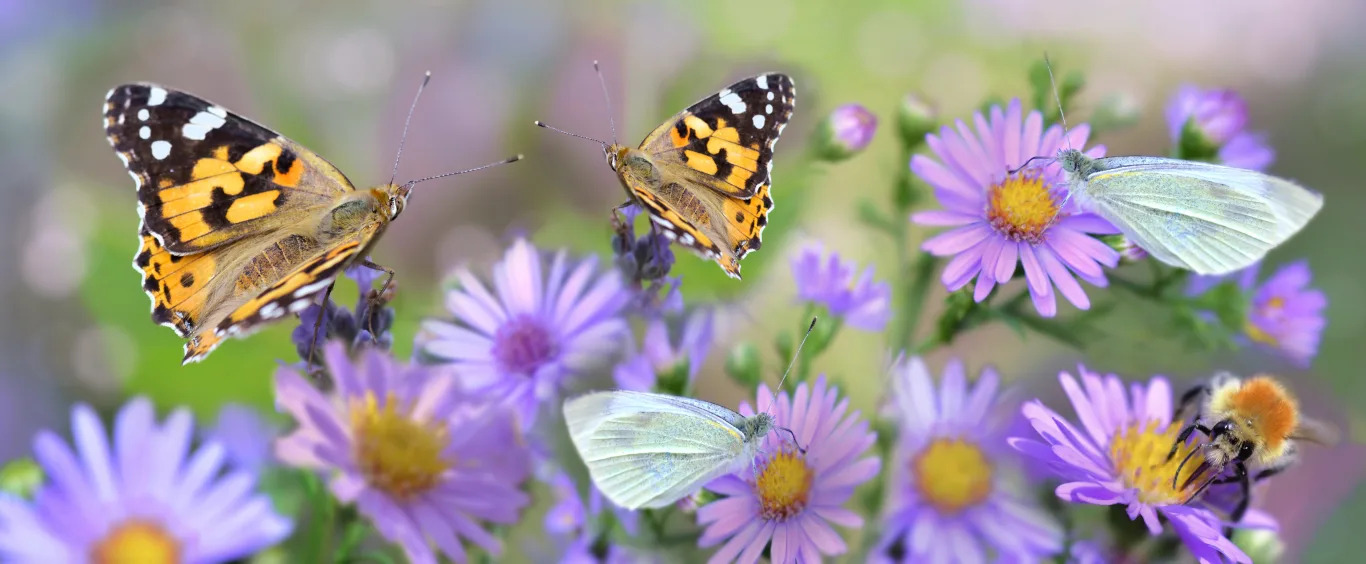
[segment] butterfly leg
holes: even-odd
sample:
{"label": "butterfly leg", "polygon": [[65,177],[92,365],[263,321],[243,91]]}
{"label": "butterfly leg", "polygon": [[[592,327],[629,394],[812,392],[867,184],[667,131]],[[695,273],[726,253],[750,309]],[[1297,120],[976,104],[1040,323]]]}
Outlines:
{"label": "butterfly leg", "polygon": [[[379,292],[371,296],[370,301],[371,308],[382,305],[385,301],[384,296],[389,293],[392,287],[395,271],[388,267],[372,262],[367,258],[361,264],[365,267],[384,272],[387,274],[384,284],[380,288]],[[367,315],[370,319],[369,327],[367,327],[373,337],[378,338],[373,325],[374,315]]]}
{"label": "butterfly leg", "polygon": [[314,364],[314,358],[323,319],[326,315],[331,292],[335,285],[335,281],[333,284],[329,284],[324,292],[321,300],[318,305],[320,309],[318,316],[315,322],[308,355],[306,369],[312,371]]}

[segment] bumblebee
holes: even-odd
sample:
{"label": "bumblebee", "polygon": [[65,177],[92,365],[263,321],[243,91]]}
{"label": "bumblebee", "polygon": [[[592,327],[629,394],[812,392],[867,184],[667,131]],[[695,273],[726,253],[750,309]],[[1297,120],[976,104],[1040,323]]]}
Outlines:
{"label": "bumblebee", "polygon": [[[1197,430],[1208,439],[1187,455],[1173,476],[1173,488],[1187,461],[1196,453],[1203,453],[1201,464],[1179,488],[1183,490],[1205,475],[1205,481],[1190,497],[1187,503],[1195,499],[1211,485],[1237,483],[1240,488],[1239,500],[1229,516],[1229,523],[1239,523],[1249,508],[1252,484],[1277,474],[1292,466],[1296,460],[1300,440],[1329,446],[1337,442],[1337,432],[1327,424],[1302,416],[1296,399],[1280,382],[1266,374],[1244,379],[1225,371],[1211,378],[1207,383],[1194,387],[1182,396],[1174,419],[1188,422],[1179,435],[1168,456],[1169,461]],[[1224,475],[1231,468],[1232,476]]]}

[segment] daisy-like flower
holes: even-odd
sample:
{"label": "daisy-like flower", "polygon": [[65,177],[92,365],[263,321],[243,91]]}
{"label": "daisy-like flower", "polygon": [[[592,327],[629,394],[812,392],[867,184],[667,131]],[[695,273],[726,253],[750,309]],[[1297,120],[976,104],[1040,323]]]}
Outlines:
{"label": "daisy-like flower", "polygon": [[522,238],[513,243],[502,261],[493,267],[492,292],[467,269],[459,269],[454,275],[461,287],[447,291],[446,303],[456,322],[425,321],[416,342],[422,353],[452,365],[466,388],[509,403],[528,428],[534,421],[541,404],[555,398],[567,379],[616,349],[629,329],[620,314],[631,297],[616,272],[597,273],[595,257],[574,264],[562,250],[546,265],[537,249]]}
{"label": "daisy-like flower", "polygon": [[[1057,311],[1054,288],[1076,307],[1088,310],[1090,303],[1077,278],[1099,287],[1108,285],[1102,267],[1115,267],[1120,254],[1090,235],[1119,233],[1116,228],[1099,216],[1082,212],[1071,198],[1061,168],[1056,161],[1011,173],[1033,156],[1052,157],[1062,148],[1083,148],[1090,132],[1087,124],[1078,125],[1065,134],[1057,124],[1044,130],[1042,114],[1035,110],[1024,117],[1018,98],[1005,108],[991,107],[989,120],[979,113],[974,116],[976,133],[959,119],[954,130],[944,126],[938,136],[928,134],[926,141],[936,158],[916,154],[911,161],[912,172],[931,185],[943,209],[913,213],[911,221],[925,226],[947,226],[955,228],[923,242],[922,249],[937,256],[952,256],[942,274],[942,283],[953,292],[975,279],[974,298],[979,302],[986,298],[997,284],[1007,283],[1014,275],[1017,263],[1022,264],[1030,295],[1040,315],[1051,318]],[[1091,157],[1104,156],[1104,146],[1096,146],[1084,152]]]}
{"label": "daisy-like flower", "polygon": [[237,467],[257,474],[274,463],[271,443],[279,434],[280,429],[266,419],[255,409],[247,405],[235,404],[226,404],[220,408],[215,424],[204,433],[206,439],[216,441],[225,448],[229,461]]}
{"label": "daisy-like flower", "polygon": [[[1029,419],[1037,436],[1011,438],[1011,446],[1047,465],[1064,483],[1057,487],[1056,494],[1065,501],[1098,505],[1124,504],[1131,519],[1141,517],[1152,535],[1163,532],[1162,515],[1200,562],[1221,562],[1221,558],[1251,564],[1247,555],[1223,535],[1221,519],[1201,504],[1185,505],[1201,484],[1199,480],[1189,486],[1185,483],[1198,465],[1188,465],[1177,475],[1181,461],[1201,443],[1183,442],[1174,456],[1167,456],[1182,427],[1171,423],[1173,409],[1170,385],[1163,377],[1153,377],[1147,385],[1133,383],[1127,394],[1123,382],[1115,375],[1100,376],[1080,367],[1082,384],[1066,371],[1059,378],[1081,422],[1081,430],[1037,400],[1024,404],[1023,413]],[[1274,527],[1274,521],[1266,514],[1253,509],[1238,526]]]}
{"label": "daisy-like flower", "polygon": [[853,261],[843,261],[837,252],[832,252],[825,257],[823,245],[815,244],[806,247],[791,259],[791,266],[799,300],[816,303],[826,307],[832,315],[842,318],[848,326],[867,331],[882,331],[890,316],[890,286],[885,282],[874,282],[874,270],[870,264],[855,281],[857,266]]}
{"label": "daisy-like flower", "polygon": [[349,310],[329,299],[323,304],[313,304],[299,314],[300,324],[293,330],[291,337],[301,358],[307,361],[311,358],[317,363],[317,354],[323,343],[333,339],[344,339],[353,348],[365,346],[378,346],[386,351],[391,347],[393,339],[391,331],[396,314],[392,307],[387,307],[387,303],[392,299],[392,288],[374,289],[374,283],[387,275],[383,272],[361,265],[356,265],[346,269],[343,274],[357,284],[359,296],[354,310]]}
{"label": "daisy-like flower", "polygon": [[680,393],[690,387],[712,346],[714,318],[714,312],[707,310],[696,310],[684,319],[677,339],[671,339],[668,322],[661,318],[654,318],[648,322],[640,351],[617,366],[614,371],[614,378],[618,388],[639,391],[650,391],[659,383],[678,389]]}
{"label": "daisy-like flower", "polygon": [[[766,437],[754,469],[747,468],[709,483],[705,488],[727,497],[707,504],[697,510],[698,524],[706,528],[698,542],[703,548],[725,543],[708,562],[756,563],[767,545],[770,549],[772,563],[819,562],[822,556],[842,554],[848,547],[830,523],[853,529],[863,525],[862,517],[843,507],[857,486],[877,476],[881,465],[878,458],[865,456],[877,438],[857,411],[848,414],[848,399],[839,399],[837,389],[827,385],[823,375],[811,385],[801,383],[791,398],[785,391],[778,396],[776,405],[767,385],[760,385],[755,399],[760,411],[774,414],[775,426],[790,429],[806,452],[802,453],[785,432],[775,430]],[[748,402],[741,402],[739,412],[747,417],[756,414]]]}
{"label": "daisy-like flower", "polygon": [[900,428],[899,441],[889,471],[889,511],[877,553],[883,558],[907,562],[986,562],[989,549],[1002,561],[1038,561],[1062,550],[1063,531],[1045,512],[1033,506],[1029,496],[1010,491],[1008,469],[1016,455],[1006,446],[1001,414],[995,410],[999,378],[991,368],[984,369],[974,386],[968,384],[963,364],[955,359],[946,364],[938,390],[920,357],[899,361],[893,370],[891,411]]}
{"label": "daisy-like flower", "polygon": [[[1201,89],[1192,85],[1186,85],[1179,88],[1167,106],[1166,114],[1171,140],[1194,152],[1213,151],[1212,159],[1225,165],[1254,170],[1263,170],[1274,161],[1275,151],[1266,143],[1264,134],[1247,131],[1248,113],[1245,101],[1237,92],[1230,89]],[[1193,154],[1182,158],[1199,158],[1205,155]],[[1186,139],[1193,135],[1198,138]]]}
{"label": "daisy-like flower", "polygon": [[1308,367],[1317,353],[1321,335],[1326,323],[1323,311],[1327,304],[1326,296],[1320,290],[1310,287],[1312,274],[1305,260],[1299,260],[1283,266],[1259,286],[1255,284],[1260,270],[1260,262],[1239,272],[1223,276],[1201,276],[1193,278],[1187,292],[1191,295],[1199,295],[1231,276],[1250,297],[1246,320],[1241,330],[1242,340],[1278,353],[1300,367]]}
{"label": "daisy-like flower", "polygon": [[53,432],[43,430],[34,441],[35,458],[49,477],[30,502],[0,494],[0,562],[45,564],[59,562],[123,563],[224,562],[249,556],[284,540],[292,530],[292,522],[276,513],[268,496],[252,492],[257,476],[247,471],[225,468],[225,450],[219,443],[208,441],[192,451],[193,422],[189,410],[177,409],[162,423],[158,423],[151,401],[137,397],[124,406],[115,417],[112,442],[93,409],[81,403],[72,412],[73,449]]}
{"label": "daisy-like flower", "polygon": [[[560,551],[558,562],[562,564],[579,563],[590,564],[642,564],[655,561],[654,556],[632,548],[611,543],[606,536],[611,532],[604,527],[614,521],[620,525],[625,533],[632,536],[637,535],[639,513],[619,508],[606,502],[598,489],[590,483],[587,503],[581,498],[572,479],[564,472],[558,472],[548,481],[558,502],[550,508],[545,518],[545,529],[552,536],[568,542]],[[610,508],[611,521],[605,518],[610,514],[604,512],[604,508]]]}
{"label": "daisy-like flower", "polygon": [[353,365],[340,341],[325,346],[324,358],[336,385],[326,397],[296,371],[286,366],[277,371],[275,389],[278,405],[296,419],[299,427],[276,443],[276,455],[285,464],[332,473],[329,489],[341,503],[354,503],[384,537],[400,545],[411,562],[436,564],[438,551],[457,563],[468,560],[461,541],[469,541],[496,556],[502,551],[500,542],[479,523],[513,524],[531,498],[519,488],[530,472],[531,458],[511,411],[460,391],[455,376],[416,365],[402,365],[378,350],[365,349]]}

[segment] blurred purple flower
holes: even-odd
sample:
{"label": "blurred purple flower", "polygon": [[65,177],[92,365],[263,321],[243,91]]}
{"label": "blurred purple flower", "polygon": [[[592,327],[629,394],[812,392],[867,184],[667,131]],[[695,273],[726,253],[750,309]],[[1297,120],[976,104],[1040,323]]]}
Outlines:
{"label": "blurred purple flower", "polygon": [[619,389],[649,391],[655,387],[660,375],[679,369],[683,363],[687,363],[686,380],[683,384],[685,389],[690,388],[712,345],[714,319],[715,313],[709,310],[697,310],[685,318],[676,341],[670,338],[668,324],[663,318],[655,318],[648,322],[640,351],[617,366],[614,371],[614,379]]}
{"label": "blurred purple flower", "polygon": [[623,509],[604,502],[604,498],[597,488],[590,483],[588,505],[584,504],[571,478],[563,472],[557,472],[549,482],[557,503],[549,509],[545,518],[545,529],[551,536],[569,541],[558,561],[562,563],[641,564],[652,559],[648,555],[608,542],[603,538],[611,532],[603,528],[603,508],[609,508],[616,523],[620,524],[627,535],[637,535],[638,529],[639,513]]}
{"label": "blurred purple flower", "polygon": [[1259,286],[1255,286],[1261,264],[1257,263],[1241,271],[1222,276],[1197,276],[1192,279],[1187,289],[1187,295],[1198,296],[1224,281],[1233,278],[1250,297],[1246,321],[1242,330],[1241,342],[1254,344],[1280,354],[1299,367],[1308,367],[1317,353],[1326,320],[1323,312],[1328,302],[1321,290],[1310,287],[1312,273],[1304,259],[1283,266]]}
{"label": "blurred purple flower", "polygon": [[878,122],[877,117],[861,104],[851,103],[836,107],[818,127],[817,142],[820,154],[829,160],[836,161],[848,158],[864,150],[870,143],[877,129]]}
{"label": "blurred purple flower", "polygon": [[[1131,519],[1141,516],[1153,536],[1164,531],[1159,515],[1163,516],[1196,558],[1203,562],[1221,562],[1223,558],[1248,564],[1252,561],[1221,532],[1225,524],[1197,500],[1197,505],[1183,504],[1201,483],[1187,485],[1182,477],[1195,472],[1194,464],[1177,471],[1182,459],[1200,444],[1183,442],[1175,456],[1167,456],[1181,427],[1172,423],[1172,396],[1167,379],[1155,376],[1146,386],[1135,382],[1127,394],[1122,381],[1115,374],[1102,377],[1079,366],[1081,385],[1066,371],[1058,376],[1083,426],[1080,430],[1037,400],[1025,404],[1022,411],[1032,422],[1035,436],[1010,438],[1011,446],[1047,465],[1064,483],[1056,488],[1057,495],[1068,502],[1098,505],[1124,504]],[[1275,528],[1274,520],[1254,508],[1237,527]]]}
{"label": "blurred purple flower", "polygon": [[653,220],[647,220],[647,234],[639,238],[635,236],[634,220],[642,211],[638,205],[633,204],[620,209],[624,219],[620,224],[614,219],[614,235],[612,239],[615,266],[623,273],[628,285],[637,290],[632,308],[655,313],[682,311],[683,306],[679,278],[667,276],[675,261],[670,239],[655,230]]}
{"label": "blurred purple flower", "polygon": [[596,273],[596,257],[573,264],[564,251],[555,254],[545,273],[541,254],[527,241],[519,238],[508,250],[502,262],[493,267],[492,282],[493,294],[466,268],[455,272],[461,287],[447,291],[446,306],[455,316],[455,322],[425,321],[416,341],[419,350],[454,367],[467,388],[507,402],[518,413],[524,426],[531,426],[542,403],[556,398],[566,379],[617,349],[629,329],[620,314],[631,297],[616,272]]}
{"label": "blurred purple flower", "polygon": [[890,510],[877,552],[881,558],[907,562],[986,562],[987,546],[1006,561],[1036,561],[1062,550],[1062,528],[1025,496],[1011,492],[1006,471],[1015,456],[1004,443],[1003,429],[990,418],[997,401],[999,378],[991,368],[984,369],[974,386],[969,387],[962,362],[955,359],[946,364],[938,390],[927,367],[919,357],[898,361],[893,369],[892,396],[893,417],[901,430],[894,463],[888,465]]}
{"label": "blurred purple flower", "polygon": [[[803,453],[793,446],[791,438],[775,429],[765,439],[754,469],[748,468],[710,482],[705,488],[727,497],[707,504],[697,510],[697,523],[705,529],[698,544],[705,548],[725,542],[708,562],[757,563],[765,547],[771,545],[771,562],[820,562],[823,555],[843,554],[848,548],[830,523],[853,529],[863,526],[863,518],[844,507],[856,487],[876,477],[882,464],[878,458],[866,456],[877,438],[856,410],[849,414],[849,399],[840,399],[836,388],[828,386],[823,375],[812,384],[801,383],[792,397],[783,391],[774,405],[768,385],[760,384],[756,397],[759,410],[774,414],[775,426],[791,429],[798,444],[808,449]],[[739,412],[748,418],[756,413],[748,402],[741,402]]]}
{"label": "blurred purple flower", "polygon": [[1168,105],[1166,114],[1170,137],[1174,143],[1182,143],[1182,138],[1186,133],[1188,124],[1203,137],[1203,141],[1217,149],[1217,160],[1224,165],[1254,170],[1263,170],[1273,162],[1275,157],[1274,151],[1265,141],[1265,135],[1246,131],[1248,113],[1245,100],[1233,89],[1201,89],[1192,85],[1185,85],[1178,89]]}
{"label": "blurred purple flower", "polygon": [[232,403],[221,406],[214,426],[208,429],[205,435],[206,440],[216,441],[224,447],[229,461],[237,468],[256,474],[275,462],[272,450],[272,443],[279,434],[280,429],[264,418],[259,411],[246,405]]}
{"label": "blurred purple flower", "polygon": [[224,469],[225,450],[212,440],[193,450],[189,449],[194,425],[189,410],[177,409],[160,425],[149,399],[138,397],[126,404],[115,417],[112,442],[93,408],[81,403],[72,410],[74,449],[49,430],[39,433],[34,444],[35,456],[50,480],[39,488],[32,503],[0,494],[0,560],[15,563],[92,562],[222,562],[247,557],[284,540],[293,529],[290,520],[276,513],[268,496],[252,492],[257,476],[241,469]]}
{"label": "blurred purple flower", "polygon": [[824,257],[824,248],[817,243],[805,248],[791,259],[791,266],[799,300],[817,303],[827,308],[832,315],[843,318],[846,325],[862,330],[874,332],[884,329],[891,313],[889,284],[885,282],[875,282],[873,265],[869,265],[855,282],[857,266],[853,261],[842,261],[837,252],[831,252],[828,257]]}
{"label": "blurred purple flower", "polygon": [[[939,136],[929,135],[925,139],[936,158],[916,154],[911,161],[912,172],[931,185],[943,210],[915,212],[910,220],[921,225],[955,227],[922,243],[922,249],[937,256],[953,256],[944,269],[941,280],[950,291],[959,290],[975,277],[974,299],[979,302],[986,298],[997,284],[1006,284],[1014,275],[1017,263],[1022,263],[1029,291],[1039,315],[1052,318],[1057,312],[1054,286],[1076,307],[1087,310],[1091,303],[1076,278],[1102,288],[1108,284],[1101,266],[1116,267],[1120,254],[1089,235],[1119,233],[1113,226],[1099,216],[1081,211],[1067,196],[1067,186],[1058,163],[1051,159],[1047,165],[1009,173],[1034,156],[1050,157],[1063,147],[1084,148],[1090,127],[1080,123],[1065,134],[1057,124],[1044,131],[1042,114],[1036,110],[1024,116],[1018,98],[1006,108],[991,107],[989,121],[979,113],[974,115],[976,134],[960,119],[955,130],[943,126]],[[1085,152],[1090,157],[1104,156],[1103,145]]]}
{"label": "blurred purple flower", "polygon": [[400,364],[384,353],[369,348],[352,364],[342,343],[332,342],[324,347],[324,357],[335,382],[335,392],[325,396],[294,370],[284,366],[276,372],[275,392],[279,406],[294,417],[299,427],[275,444],[278,459],[293,466],[332,473],[329,489],[341,503],[354,503],[384,537],[400,545],[410,561],[420,564],[436,564],[439,553],[458,563],[468,561],[462,541],[470,542],[498,557],[502,543],[478,522],[509,525],[518,521],[520,511],[531,499],[520,487],[530,473],[531,458],[512,412],[461,392],[453,375],[416,365]]}

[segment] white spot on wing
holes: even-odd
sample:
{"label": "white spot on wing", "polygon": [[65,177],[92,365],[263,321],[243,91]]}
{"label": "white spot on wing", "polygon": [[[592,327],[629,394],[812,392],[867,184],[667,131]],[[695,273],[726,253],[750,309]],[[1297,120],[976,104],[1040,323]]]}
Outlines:
{"label": "white spot on wing", "polygon": [[695,238],[690,234],[684,233],[679,240],[682,244],[691,246],[695,244]]}
{"label": "white spot on wing", "polygon": [[773,106],[771,104],[767,104],[766,107],[766,112],[767,114],[771,114],[773,110]]}
{"label": "white spot on wing", "polygon": [[756,84],[760,89],[767,90],[769,86],[767,79],[767,75],[759,75],[755,80]]}
{"label": "white spot on wing", "polygon": [[112,89],[107,92],[105,100],[108,101],[112,98],[116,90],[117,89]]}
{"label": "white spot on wing", "polygon": [[154,86],[150,88],[149,97],[147,103],[148,106],[156,106],[162,104],[165,100],[167,96],[167,91],[162,88]]}
{"label": "white spot on wing", "polygon": [[141,121],[147,121],[150,116],[150,111],[146,108],[141,108],[138,113],[138,119]]}
{"label": "white spot on wing", "polygon": [[187,138],[195,140],[203,140],[209,131],[211,129],[201,124],[187,123],[182,130],[182,135]]}
{"label": "white spot on wing", "polygon": [[227,111],[223,108],[215,105],[207,108],[208,112],[220,118],[226,119],[227,115]]}
{"label": "white spot on wing", "polygon": [[756,114],[752,119],[754,127],[758,129],[762,129],[766,122],[765,116]]}
{"label": "white spot on wing", "polygon": [[770,102],[771,101],[775,99],[775,97],[774,93],[770,91],[770,92],[767,93],[767,98]]}
{"label": "white spot on wing", "polygon": [[[130,170],[128,172],[130,176],[134,180],[136,187],[140,188],[142,184],[141,178],[137,174]],[[141,210],[141,206],[139,209]]]}
{"label": "white spot on wing", "polygon": [[150,127],[146,126],[142,126],[139,131],[139,137],[145,140],[150,138]]}
{"label": "white spot on wing", "polygon": [[720,103],[729,107],[734,114],[740,114],[744,113],[746,109],[746,105],[740,97],[736,94],[727,90],[725,95],[720,98]]}
{"label": "white spot on wing", "polygon": [[321,290],[332,284],[333,280],[321,280],[301,287],[294,292],[294,297],[299,298],[303,298],[313,294],[320,290]]}
{"label": "white spot on wing", "polygon": [[309,300],[296,300],[289,305],[288,310],[293,313],[297,313],[302,311],[308,308],[313,303]]}
{"label": "white spot on wing", "polygon": [[156,160],[161,160],[167,157],[171,150],[171,143],[163,140],[159,140],[151,143],[151,149],[152,155]]}
{"label": "white spot on wing", "polygon": [[260,316],[267,319],[271,319],[279,317],[285,313],[284,309],[276,302],[271,302],[262,307],[259,311]]}

